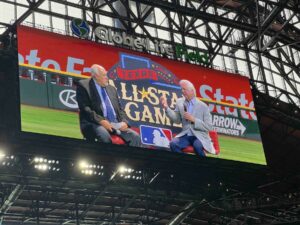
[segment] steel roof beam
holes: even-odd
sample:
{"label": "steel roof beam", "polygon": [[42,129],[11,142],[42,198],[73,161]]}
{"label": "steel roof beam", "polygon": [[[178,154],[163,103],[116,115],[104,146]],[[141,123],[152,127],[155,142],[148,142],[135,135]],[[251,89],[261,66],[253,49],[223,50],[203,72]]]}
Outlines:
{"label": "steel roof beam", "polygon": [[[258,31],[251,35],[248,40],[248,44],[256,41],[266,33],[268,29],[275,19],[280,13],[284,8],[285,4],[290,0],[281,0],[279,5],[273,9],[266,19],[261,23],[260,22],[258,9],[256,14],[257,16],[257,20],[259,27]],[[259,6],[257,2],[256,6],[257,8],[257,10]]]}
{"label": "steel roof beam", "polygon": [[251,24],[243,23],[226,18],[212,14],[208,13],[204,11],[199,12],[199,10],[182,6],[181,5],[177,3],[157,0],[140,0],[138,1],[148,5],[152,5],[166,10],[176,12],[174,13],[179,13],[199,19],[206,21],[210,21],[215,23],[229,27],[236,28],[240,30],[244,30],[251,33],[255,33],[257,30],[256,26]]}
{"label": "steel roof beam", "polygon": [[10,33],[14,31],[15,28],[16,30],[17,25],[18,25],[24,21],[30,14],[42,4],[45,0],[27,0],[27,1],[29,4],[29,6],[27,10],[11,25],[13,26],[8,27],[8,29],[1,35],[0,36],[0,40],[1,40],[7,37],[9,34]]}
{"label": "steel roof beam", "polygon": [[11,193],[5,201],[3,205],[1,206],[0,211],[1,216],[0,217],[0,225],[1,225],[4,217],[3,213],[4,215],[10,208],[19,197],[23,191],[25,185],[17,184]]}
{"label": "steel roof beam", "polygon": [[192,213],[195,209],[195,204],[196,206],[195,202],[191,202],[189,203],[185,206],[184,206],[183,210],[170,221],[167,225],[179,225]]}
{"label": "steel roof beam", "polygon": [[268,47],[273,44],[275,40],[282,31],[286,25],[290,22],[295,15],[296,14],[294,11],[293,14],[288,18],[289,19],[285,21],[280,30],[276,32],[276,34],[272,36],[270,40],[262,47],[261,51],[263,51],[267,50]]}

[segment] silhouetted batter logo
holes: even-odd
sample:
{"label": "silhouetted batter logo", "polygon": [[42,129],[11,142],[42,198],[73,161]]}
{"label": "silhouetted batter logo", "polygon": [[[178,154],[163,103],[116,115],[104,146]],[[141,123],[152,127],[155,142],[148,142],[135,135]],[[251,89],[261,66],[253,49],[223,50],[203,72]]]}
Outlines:
{"label": "silhouetted batter logo", "polygon": [[140,130],[141,140],[144,145],[153,145],[153,146],[169,148],[170,142],[170,141],[172,138],[172,131],[169,129],[162,128],[158,127],[141,125],[140,128]]}
{"label": "silhouetted batter logo", "polygon": [[71,23],[71,29],[74,35],[75,35],[81,38],[85,38],[88,37],[90,30],[88,23],[86,21],[79,19],[73,19]]}

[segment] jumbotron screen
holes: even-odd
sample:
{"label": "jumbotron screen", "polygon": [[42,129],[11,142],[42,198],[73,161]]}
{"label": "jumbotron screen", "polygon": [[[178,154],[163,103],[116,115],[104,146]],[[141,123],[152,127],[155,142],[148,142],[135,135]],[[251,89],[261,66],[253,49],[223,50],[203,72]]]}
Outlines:
{"label": "jumbotron screen", "polygon": [[[264,152],[248,78],[170,59],[127,49],[49,32],[19,25],[18,32],[19,72],[21,112],[21,131],[57,136],[122,145],[129,150],[131,145],[154,151],[168,151],[172,154],[188,154],[260,164],[266,165]],[[93,74],[91,68],[94,64]]]}

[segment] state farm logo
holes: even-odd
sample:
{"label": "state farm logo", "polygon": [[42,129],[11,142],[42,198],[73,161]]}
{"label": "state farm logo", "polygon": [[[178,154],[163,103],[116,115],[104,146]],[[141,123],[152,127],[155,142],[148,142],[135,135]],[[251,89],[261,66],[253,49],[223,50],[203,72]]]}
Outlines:
{"label": "state farm logo", "polygon": [[76,99],[76,91],[72,90],[68,89],[70,90],[66,89],[68,90],[64,90],[60,92],[59,97],[60,102],[64,105],[68,107],[73,109],[77,109],[78,107],[78,105]]}

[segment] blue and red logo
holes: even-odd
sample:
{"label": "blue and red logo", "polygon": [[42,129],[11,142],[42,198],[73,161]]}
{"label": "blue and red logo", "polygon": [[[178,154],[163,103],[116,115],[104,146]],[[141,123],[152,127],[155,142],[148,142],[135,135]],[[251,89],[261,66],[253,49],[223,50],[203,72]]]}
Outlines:
{"label": "blue and red logo", "polygon": [[74,19],[73,19],[70,26],[71,26],[71,31],[72,29],[73,34],[81,38],[87,38],[89,34],[90,30],[90,28],[87,22],[83,20],[76,18]]}
{"label": "blue and red logo", "polygon": [[[156,85],[168,87],[172,87],[178,90],[178,83],[179,81],[177,77],[168,70],[162,66],[158,64],[147,58],[139,56],[124,53],[120,53],[120,61],[110,69],[109,78],[116,80],[133,81],[131,80],[140,81],[144,80]],[[170,86],[171,83],[174,86]]]}
{"label": "blue and red logo", "polygon": [[162,147],[169,148],[169,144],[172,137],[172,131],[169,129],[162,128],[158,127],[141,125],[140,128],[140,130],[141,140],[144,145],[150,145],[158,147]]}

